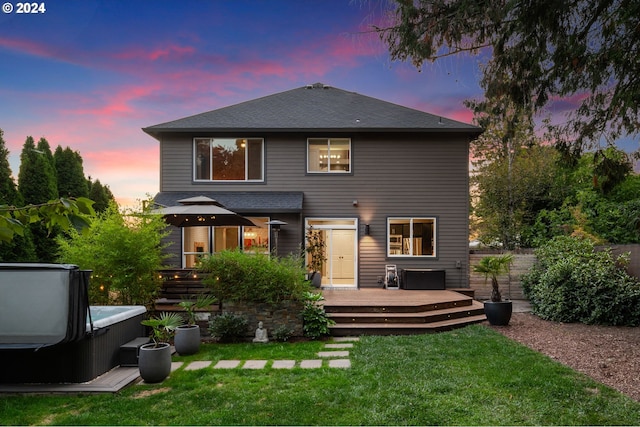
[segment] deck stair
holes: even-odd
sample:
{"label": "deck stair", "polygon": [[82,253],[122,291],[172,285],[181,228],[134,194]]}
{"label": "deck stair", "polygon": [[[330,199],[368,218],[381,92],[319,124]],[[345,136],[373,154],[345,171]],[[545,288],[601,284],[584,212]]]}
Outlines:
{"label": "deck stair", "polygon": [[483,304],[473,299],[473,294],[467,291],[463,293],[450,290],[407,290],[362,289],[351,291],[344,290],[323,291],[324,300],[324,308],[330,318],[336,322],[331,328],[331,335],[336,336],[369,335],[400,335],[429,333],[450,330],[486,320]]}
{"label": "deck stair", "polygon": [[[193,270],[179,269],[166,269],[158,271],[163,281],[162,286],[155,301],[155,311],[180,312],[184,310],[177,304],[183,301],[192,301],[201,295],[210,293],[209,288],[202,283],[202,276]],[[200,312],[210,312],[219,310],[219,306],[216,304],[211,306],[196,310]]]}

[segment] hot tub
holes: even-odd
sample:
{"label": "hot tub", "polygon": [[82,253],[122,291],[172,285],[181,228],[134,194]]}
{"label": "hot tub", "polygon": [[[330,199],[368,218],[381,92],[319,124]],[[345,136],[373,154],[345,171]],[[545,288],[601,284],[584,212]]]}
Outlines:
{"label": "hot tub", "polygon": [[32,349],[0,349],[0,383],[79,383],[89,381],[119,365],[119,350],[121,345],[146,334],[141,324],[147,309],[143,306],[90,306],[85,327],[85,336],[80,340]]}

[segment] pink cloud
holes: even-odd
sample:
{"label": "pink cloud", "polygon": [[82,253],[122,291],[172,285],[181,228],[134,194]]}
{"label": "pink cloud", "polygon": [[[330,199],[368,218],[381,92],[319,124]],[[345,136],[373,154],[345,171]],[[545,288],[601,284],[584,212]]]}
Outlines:
{"label": "pink cloud", "polygon": [[9,50],[25,53],[31,55],[45,57],[54,57],[51,50],[47,45],[29,40],[13,39],[0,37],[0,46]]}
{"label": "pink cloud", "polygon": [[155,92],[161,88],[157,83],[151,83],[147,85],[137,85],[129,84],[116,87],[103,88],[98,92],[90,94],[82,99],[82,102],[70,104],[68,102],[63,109],[63,114],[85,115],[94,116],[96,120],[104,124],[112,124],[114,117],[129,117],[144,114],[133,104],[139,99]]}
{"label": "pink cloud", "polygon": [[549,105],[549,109],[555,114],[568,113],[573,111],[579,107],[585,99],[589,97],[589,94],[583,92],[561,98],[557,96],[553,96]]}
{"label": "pink cloud", "polygon": [[182,46],[170,44],[170,45],[162,47],[155,47],[150,50],[139,47],[129,48],[128,50],[122,51],[113,55],[113,58],[120,60],[129,60],[156,61],[160,59],[167,60],[181,60],[195,53],[196,49],[191,46]]}

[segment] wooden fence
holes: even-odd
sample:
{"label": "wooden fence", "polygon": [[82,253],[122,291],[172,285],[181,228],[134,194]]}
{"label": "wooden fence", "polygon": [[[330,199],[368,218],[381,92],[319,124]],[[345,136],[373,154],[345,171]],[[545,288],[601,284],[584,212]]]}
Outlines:
{"label": "wooden fence", "polygon": [[[503,298],[515,300],[526,299],[523,293],[520,277],[527,272],[531,266],[535,263],[535,255],[530,254],[513,254],[514,258],[514,262],[511,266],[510,273],[499,276],[498,280],[500,285],[500,290]],[[486,280],[483,274],[474,272],[473,267],[477,265],[483,257],[497,254],[494,253],[474,253],[470,255],[470,267],[469,287],[475,290],[475,298],[478,300],[486,300],[490,298],[491,294],[491,280]]]}
{"label": "wooden fence", "polygon": [[[500,288],[503,298],[515,300],[522,299],[526,299],[523,292],[521,284],[521,276],[529,271],[537,259],[531,250],[523,253],[514,253],[514,260],[509,274],[505,274],[499,277]],[[469,287],[475,290],[475,298],[479,300],[485,300],[490,298],[491,292],[491,284],[490,279],[486,282],[483,274],[473,272],[473,267],[478,264],[483,257],[497,254],[494,252],[476,252],[470,254],[470,260]],[[606,246],[612,248],[612,252],[615,256],[626,252],[630,254],[630,260],[627,270],[630,275],[640,278],[640,244],[631,244],[629,245],[616,245]],[[604,249],[605,245],[597,248]]]}

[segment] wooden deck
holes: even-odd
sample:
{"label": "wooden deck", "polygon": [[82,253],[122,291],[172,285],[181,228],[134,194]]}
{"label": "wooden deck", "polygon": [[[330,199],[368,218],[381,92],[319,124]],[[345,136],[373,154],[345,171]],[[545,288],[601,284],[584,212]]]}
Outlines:
{"label": "wooden deck", "polygon": [[69,393],[73,394],[82,393],[115,393],[139,379],[139,371],[138,367],[122,367],[118,366],[110,371],[88,382],[74,384],[70,383],[50,384],[0,384],[0,393],[25,393],[48,394],[54,393],[58,394]]}
{"label": "wooden deck", "polygon": [[474,300],[470,291],[463,293],[451,290],[389,290],[377,288],[373,289],[364,288],[357,290],[323,290],[325,312],[337,323],[330,329],[333,336],[359,335],[397,335],[431,333],[459,328],[474,323],[478,323],[486,320],[483,304]]}

